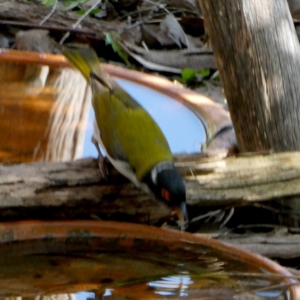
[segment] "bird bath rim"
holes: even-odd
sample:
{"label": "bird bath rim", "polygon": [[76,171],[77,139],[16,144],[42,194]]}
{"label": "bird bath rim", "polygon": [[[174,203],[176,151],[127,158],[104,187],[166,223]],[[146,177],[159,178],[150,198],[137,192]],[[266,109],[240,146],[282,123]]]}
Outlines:
{"label": "bird bath rim", "polygon": [[[127,69],[117,66],[109,64],[103,64],[104,69],[112,76],[118,78],[128,80],[147,87],[166,95],[173,99],[182,103],[187,107],[193,110],[201,120],[206,130],[207,140],[215,137],[217,133],[223,129],[232,127],[232,123],[228,112],[219,104],[206,97],[184,87],[180,84],[176,84],[162,77],[151,75],[137,71]],[[25,64],[38,64],[47,65],[50,67],[58,68],[63,67],[68,68],[72,67],[68,61],[63,55],[14,50],[6,49],[0,49],[0,61],[11,62]]]}

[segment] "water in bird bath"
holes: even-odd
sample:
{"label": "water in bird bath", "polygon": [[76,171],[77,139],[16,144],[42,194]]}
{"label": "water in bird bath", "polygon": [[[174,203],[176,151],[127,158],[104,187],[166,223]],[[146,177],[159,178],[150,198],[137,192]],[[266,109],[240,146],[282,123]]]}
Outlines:
{"label": "water in bird bath", "polygon": [[[20,297],[28,299],[39,298],[86,300],[97,299],[207,299],[281,299],[291,299],[289,288],[290,281],[283,282],[282,274],[275,274],[262,263],[242,256],[229,249],[222,249],[208,243],[201,241],[189,234],[174,233],[149,227],[107,222],[71,223],[57,222],[59,223],[41,223],[9,224],[8,228],[1,226],[0,261],[0,298]],[[23,240],[16,240],[22,235]]]}

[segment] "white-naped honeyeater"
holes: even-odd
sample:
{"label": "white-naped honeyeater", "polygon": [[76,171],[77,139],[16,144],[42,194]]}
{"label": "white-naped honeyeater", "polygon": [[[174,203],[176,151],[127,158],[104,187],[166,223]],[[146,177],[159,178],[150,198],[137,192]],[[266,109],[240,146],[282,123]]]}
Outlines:
{"label": "white-naped honeyeater", "polygon": [[157,124],[142,106],[136,101],[111,77],[104,71],[96,54],[91,48],[84,47],[78,49],[64,48],[63,53],[68,59],[83,75],[90,84],[93,96],[92,103],[95,113],[96,129],[94,132],[93,140],[102,147],[113,166],[122,174],[139,187],[144,183],[157,199],[162,200],[169,206],[175,210],[177,215],[181,221],[187,221],[188,217],[186,207],[186,191],[184,182],[182,178],[175,168],[171,151],[166,138]]}

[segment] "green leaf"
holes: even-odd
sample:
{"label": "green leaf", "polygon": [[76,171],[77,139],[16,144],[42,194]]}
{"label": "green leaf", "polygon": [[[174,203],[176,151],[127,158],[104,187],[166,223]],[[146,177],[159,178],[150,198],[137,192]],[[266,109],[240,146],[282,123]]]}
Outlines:
{"label": "green leaf", "polygon": [[85,11],[83,10],[78,10],[75,12],[79,15],[84,15]]}
{"label": "green leaf", "polygon": [[210,75],[210,70],[206,69],[201,70],[197,70],[186,68],[187,69],[182,69],[181,74],[182,82],[186,84],[193,82],[202,82],[204,78]]}
{"label": "green leaf", "polygon": [[123,49],[120,45],[119,43],[120,39],[120,35],[116,32],[105,32],[106,42],[107,45],[111,45],[114,51],[115,52],[122,58],[128,67],[133,68],[133,67],[129,61],[128,57],[128,53],[125,51]]}
{"label": "green leaf", "polygon": [[93,9],[90,13],[90,15],[95,15],[99,13],[100,11],[101,13],[101,9],[97,8],[95,9]]}
{"label": "green leaf", "polygon": [[209,76],[210,74],[210,70],[206,69],[202,69],[204,70],[197,71],[197,74],[201,75],[203,78]]}
{"label": "green leaf", "polygon": [[56,0],[43,0],[42,3],[43,4],[47,6],[52,6],[58,1]]}
{"label": "green leaf", "polygon": [[196,70],[185,68],[187,69],[182,69],[181,72],[181,76],[183,80],[183,82],[187,83],[188,82],[189,82],[194,79],[195,79],[197,72]]}
{"label": "green leaf", "polygon": [[64,0],[65,8],[64,6],[63,11],[67,11],[71,10],[75,8],[81,4],[85,3],[88,0]]}
{"label": "green leaf", "polygon": [[[100,12],[102,10],[100,9],[92,9],[94,10],[90,11],[89,15],[90,13],[90,15],[94,15]],[[76,13],[80,15],[82,15],[86,12],[83,10],[77,10]]]}

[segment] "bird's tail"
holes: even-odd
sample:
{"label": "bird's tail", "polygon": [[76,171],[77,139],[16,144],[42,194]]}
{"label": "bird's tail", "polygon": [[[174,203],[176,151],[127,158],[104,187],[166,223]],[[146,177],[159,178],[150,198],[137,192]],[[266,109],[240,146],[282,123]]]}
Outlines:
{"label": "bird's tail", "polygon": [[73,49],[75,48],[68,48],[64,47],[62,51],[65,56],[66,56],[73,66],[75,66],[82,74],[89,83],[90,83],[91,74],[98,79],[101,83],[104,86],[111,90],[113,85],[113,81],[111,77],[102,69],[100,61],[95,51],[91,48],[85,47],[79,48]]}

